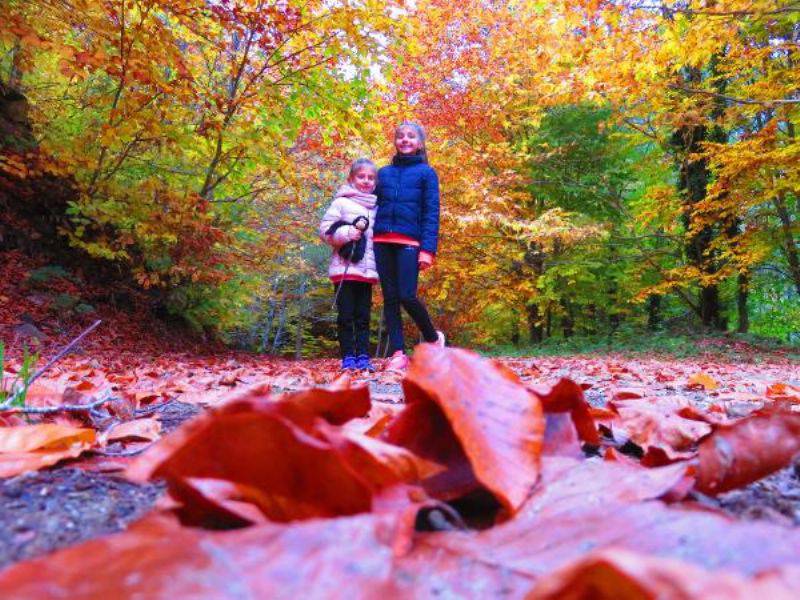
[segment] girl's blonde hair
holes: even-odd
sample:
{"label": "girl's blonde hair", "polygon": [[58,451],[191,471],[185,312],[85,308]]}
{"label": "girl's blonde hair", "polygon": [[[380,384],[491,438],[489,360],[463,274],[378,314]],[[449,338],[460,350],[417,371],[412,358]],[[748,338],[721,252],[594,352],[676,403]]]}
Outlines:
{"label": "girl's blonde hair", "polygon": [[352,179],[359,170],[364,167],[368,167],[377,173],[377,167],[375,163],[369,159],[361,157],[355,160],[351,165],[350,170],[348,176],[348,180]]}
{"label": "girl's blonde hair", "polygon": [[395,138],[400,130],[404,128],[412,129],[416,134],[421,144],[417,154],[421,156],[423,160],[423,162],[428,163],[428,157],[425,143],[427,136],[423,127],[417,123],[409,121],[402,121],[395,129]]}

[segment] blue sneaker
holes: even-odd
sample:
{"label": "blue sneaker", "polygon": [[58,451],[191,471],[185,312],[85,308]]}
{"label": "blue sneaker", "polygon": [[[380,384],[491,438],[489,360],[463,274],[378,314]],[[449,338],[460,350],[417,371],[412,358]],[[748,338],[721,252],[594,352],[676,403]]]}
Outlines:
{"label": "blue sneaker", "polygon": [[356,359],[356,368],[360,370],[365,370],[370,372],[374,372],[375,370],[374,366],[371,364],[369,355],[364,354],[360,354]]}
{"label": "blue sneaker", "polygon": [[351,355],[347,355],[342,359],[341,370],[353,370],[357,368],[356,361],[356,357]]}

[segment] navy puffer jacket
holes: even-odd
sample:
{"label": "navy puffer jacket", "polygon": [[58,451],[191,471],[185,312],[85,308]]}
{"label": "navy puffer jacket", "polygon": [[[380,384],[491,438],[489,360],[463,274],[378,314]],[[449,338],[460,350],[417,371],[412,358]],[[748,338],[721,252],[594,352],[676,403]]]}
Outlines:
{"label": "navy puffer jacket", "polygon": [[421,250],[435,254],[437,249],[439,221],[439,185],[437,173],[417,155],[410,156],[396,155],[391,164],[379,169],[375,194],[377,198],[377,213],[374,226],[374,234],[395,233],[406,235],[419,241]]}

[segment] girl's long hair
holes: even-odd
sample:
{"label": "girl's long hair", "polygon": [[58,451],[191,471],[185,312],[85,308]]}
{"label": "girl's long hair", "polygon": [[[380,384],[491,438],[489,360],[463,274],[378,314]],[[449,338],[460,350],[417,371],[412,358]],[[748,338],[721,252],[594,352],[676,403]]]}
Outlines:
{"label": "girl's long hair", "polygon": [[420,147],[416,153],[421,156],[424,163],[428,164],[428,158],[425,141],[426,141],[426,133],[423,127],[415,122],[407,121],[402,121],[395,129],[395,138],[400,130],[404,128],[411,128],[416,134],[421,143]]}

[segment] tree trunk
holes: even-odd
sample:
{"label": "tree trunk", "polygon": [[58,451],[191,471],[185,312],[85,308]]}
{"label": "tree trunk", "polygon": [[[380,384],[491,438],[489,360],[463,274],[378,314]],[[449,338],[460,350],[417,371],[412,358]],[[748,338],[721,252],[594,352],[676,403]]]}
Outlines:
{"label": "tree trunk", "polygon": [[[683,217],[684,225],[687,231],[686,254],[690,263],[706,275],[716,273],[716,264],[711,254],[711,245],[716,235],[713,229],[709,224],[692,232],[694,207],[705,198],[710,173],[709,173],[705,159],[693,159],[688,157],[701,150],[702,142],[707,139],[706,127],[700,125],[684,128],[678,133],[687,156],[681,167],[679,187],[685,194]],[[717,284],[706,284],[701,286],[699,294],[699,316],[704,327],[710,328],[716,327],[720,319],[720,299]]]}
{"label": "tree trunk", "polygon": [[277,302],[275,298],[279,288],[279,281],[277,277],[272,286],[272,293],[269,302],[269,307],[263,330],[261,336],[261,340],[259,348],[259,352],[263,353],[267,351],[274,321],[277,306]]}
{"label": "tree trunk", "polygon": [[545,321],[546,325],[546,338],[550,338],[552,333],[552,307],[548,304]]}
{"label": "tree trunk", "polygon": [[22,70],[20,66],[21,56],[21,45],[19,39],[15,40],[13,48],[11,50],[11,64],[8,82],[8,86],[13,89],[21,89],[22,79]]}
{"label": "tree trunk", "polygon": [[[541,311],[539,306],[534,302],[529,302],[526,307],[528,320],[529,336],[531,343],[542,343],[544,334]],[[539,244],[533,243],[527,249],[525,255],[525,261],[527,265],[531,267],[537,280],[544,273],[544,257],[543,250]]]}
{"label": "tree trunk", "polygon": [[571,338],[574,334],[574,326],[575,326],[572,306],[563,299],[561,303],[564,310],[564,314],[562,318],[562,332],[564,338]]}
{"label": "tree trunk", "polygon": [[747,271],[743,271],[739,273],[737,280],[737,299],[738,321],[737,333],[747,333],[749,329],[749,320],[747,304],[749,288],[749,275]]}
{"label": "tree trunk", "polygon": [[590,303],[586,308],[587,318],[583,320],[581,328],[584,335],[593,335],[597,333],[596,326],[598,322],[598,312],[597,307],[594,303]]}
{"label": "tree trunk", "polygon": [[718,330],[724,330],[724,319],[722,316],[722,306],[718,286],[715,285],[701,286],[699,301],[700,299],[701,319],[704,327],[711,328]]}
{"label": "tree trunk", "polygon": [[543,325],[538,304],[532,303],[527,306],[527,312],[530,342],[537,344],[543,342]]}
{"label": "tree trunk", "polygon": [[278,349],[280,346],[281,338],[286,324],[287,310],[287,300],[286,289],[284,292],[281,302],[279,321],[272,344],[271,354],[276,354]]}
{"label": "tree trunk", "polygon": [[647,306],[647,316],[648,314],[647,326],[648,330],[656,331],[661,323],[661,303],[662,297],[656,294],[652,294],[648,297]]}
{"label": "tree trunk", "polygon": [[511,341],[514,346],[519,346],[521,340],[520,327],[520,315],[518,310],[514,309],[512,312],[513,316],[511,336]]}
{"label": "tree trunk", "polygon": [[784,195],[780,193],[773,201],[777,215],[781,223],[782,241],[781,248],[786,259],[790,276],[798,294],[800,294],[800,253],[795,239],[793,233],[793,223],[788,209]]}
{"label": "tree trunk", "polygon": [[298,319],[295,337],[295,358],[299,360],[302,356],[303,338],[303,334],[305,319],[306,300],[305,296],[308,280],[304,278],[299,289],[299,296]]}
{"label": "tree trunk", "polygon": [[[705,199],[711,175],[706,158],[697,155],[702,153],[705,142],[725,143],[728,137],[718,124],[707,125],[703,123],[682,126],[672,135],[672,144],[679,152],[680,162],[678,188],[683,194],[683,223],[687,233],[685,247],[686,255],[691,265],[695,267],[704,275],[714,275],[719,269],[718,261],[712,250],[712,243],[718,233],[712,224],[704,224],[698,227],[694,219],[696,205]],[[697,313],[706,328],[724,329],[725,322],[722,316],[722,307],[717,284],[701,284]],[[696,68],[687,68],[685,79],[690,85],[700,85],[702,78],[702,72]],[[717,123],[724,113],[724,104],[719,99],[713,106],[710,117],[713,122]],[[725,81],[721,77],[717,87],[720,94],[724,92]],[[709,70],[715,73],[713,58]]]}

